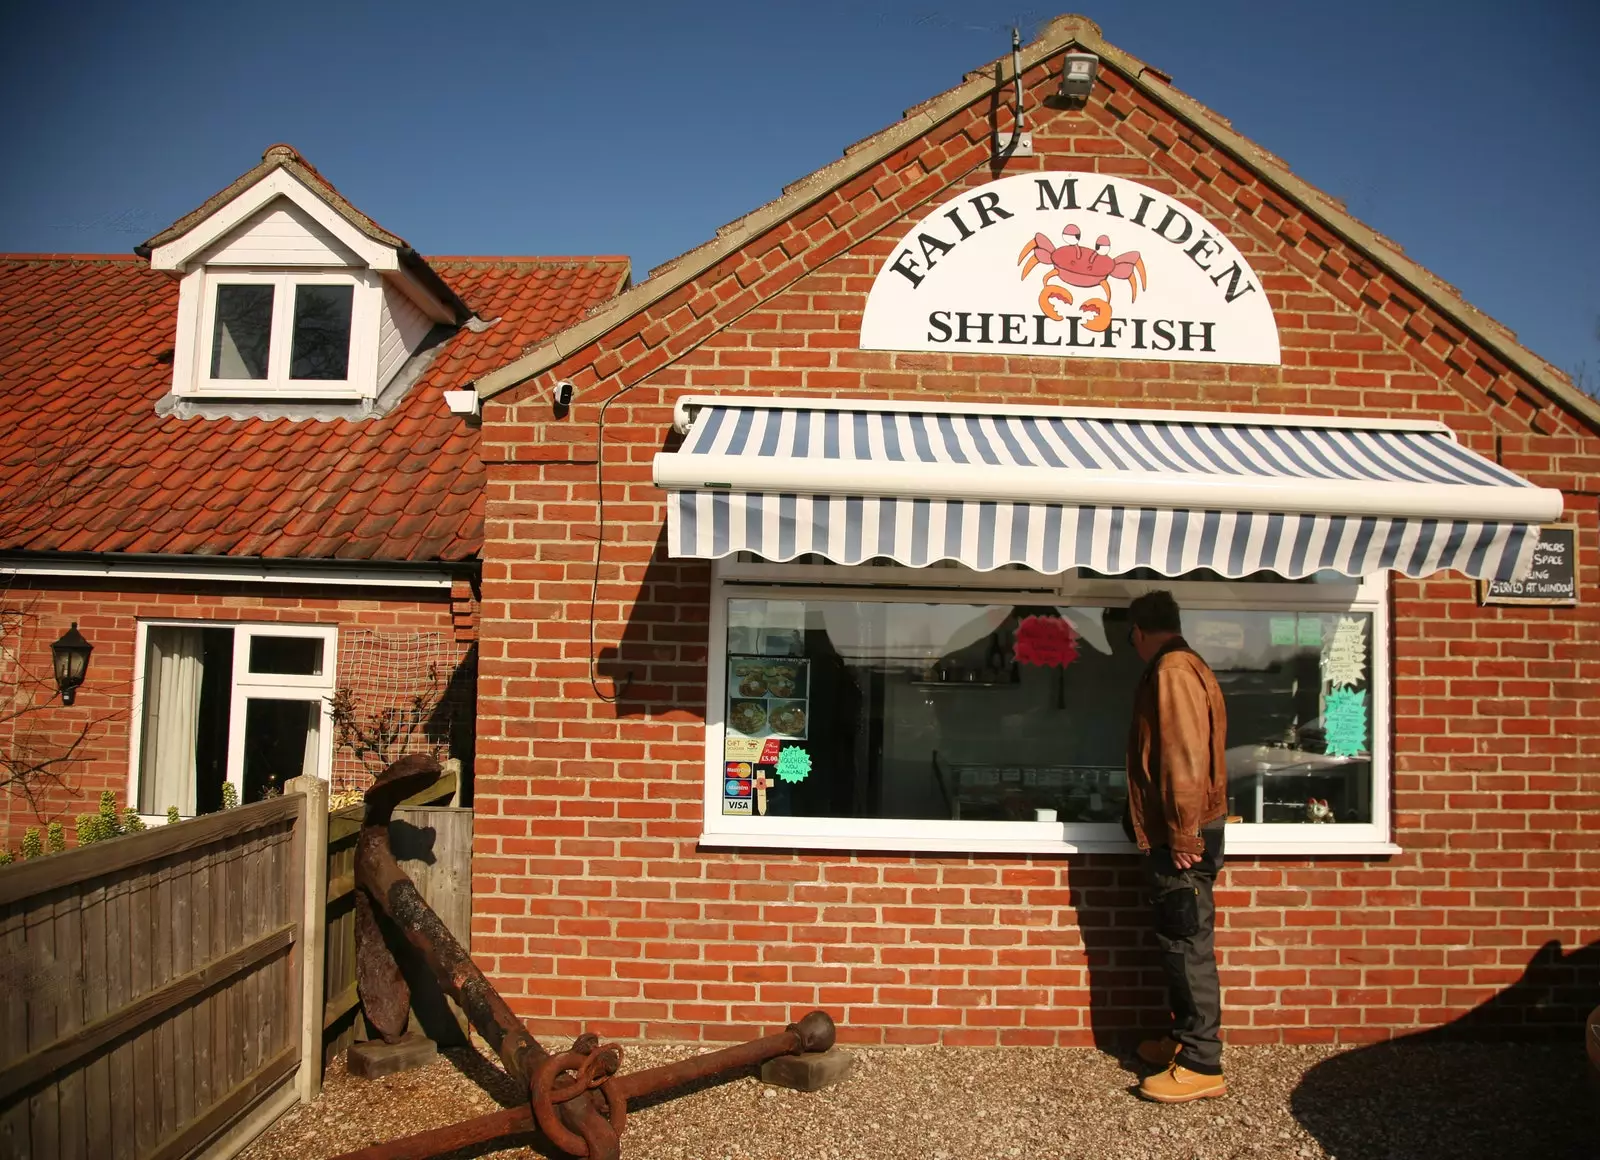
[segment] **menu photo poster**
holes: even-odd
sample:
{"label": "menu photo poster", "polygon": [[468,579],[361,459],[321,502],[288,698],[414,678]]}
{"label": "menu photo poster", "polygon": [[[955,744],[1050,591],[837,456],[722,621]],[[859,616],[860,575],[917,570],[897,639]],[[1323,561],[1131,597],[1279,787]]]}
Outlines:
{"label": "menu photo poster", "polygon": [[1480,605],[1512,605],[1575,606],[1579,603],[1577,589],[1578,561],[1578,535],[1576,523],[1543,525],[1528,574],[1519,580],[1482,580],[1478,581]]}

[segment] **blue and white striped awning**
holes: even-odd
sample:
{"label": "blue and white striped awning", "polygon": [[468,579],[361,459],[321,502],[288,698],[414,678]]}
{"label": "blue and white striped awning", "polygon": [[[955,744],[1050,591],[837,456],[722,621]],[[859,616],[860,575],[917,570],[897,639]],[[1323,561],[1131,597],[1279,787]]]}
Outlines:
{"label": "blue and white striped awning", "polygon": [[1017,563],[1047,574],[1082,567],[1113,574],[1146,567],[1168,576],[1205,568],[1232,578],[1263,570],[1293,578],[1328,569],[1356,577],[1389,568],[1415,577],[1450,568],[1478,578],[1514,578],[1527,570],[1540,525],[1561,515],[1562,493],[1536,487],[1459,444],[1443,424],[1105,409],[1061,409],[847,400],[688,397],[677,404],[683,446],[655,457],[654,482],[668,491],[668,541],[673,557],[719,558],[743,550],[777,562],[813,553],[847,566],[885,557],[915,568],[950,559],[980,571]]}

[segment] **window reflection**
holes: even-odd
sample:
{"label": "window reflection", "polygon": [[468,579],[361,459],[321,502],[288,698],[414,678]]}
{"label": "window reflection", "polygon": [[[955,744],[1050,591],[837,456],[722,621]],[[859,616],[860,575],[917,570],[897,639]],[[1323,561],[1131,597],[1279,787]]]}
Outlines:
{"label": "window reflection", "polygon": [[[1134,689],[1145,667],[1130,644],[1122,607],[730,599],[723,813],[772,815],[1028,821],[1116,822],[1125,803],[1124,751]],[[1216,670],[1229,707],[1230,813],[1247,822],[1371,821],[1369,652],[1351,646],[1370,637],[1369,615],[1193,610],[1184,613],[1189,642]],[[789,749],[804,751],[810,772],[781,768]]]}
{"label": "window reflection", "polygon": [[225,284],[217,287],[210,373],[211,379],[258,380],[267,378],[268,374],[274,291],[273,285],[251,284]]}
{"label": "window reflection", "polygon": [[295,296],[290,377],[297,380],[343,380],[348,378],[348,369],[353,290],[350,285],[318,285],[308,284],[295,287]]}

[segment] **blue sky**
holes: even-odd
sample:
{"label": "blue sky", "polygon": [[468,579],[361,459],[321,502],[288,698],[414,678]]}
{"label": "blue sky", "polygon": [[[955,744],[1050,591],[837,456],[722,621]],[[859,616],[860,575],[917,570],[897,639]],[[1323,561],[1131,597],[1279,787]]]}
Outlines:
{"label": "blue sky", "polygon": [[[292,142],[356,204],[426,253],[628,253],[639,276],[747,211],[1007,48],[1009,23],[1020,17],[1025,36],[1061,9],[923,0],[810,0],[776,3],[358,3],[338,0],[187,4],[150,1],[138,4],[6,5],[0,19],[0,96],[11,115],[0,196],[0,251],[126,251],[250,167],[269,143]],[[1600,37],[1600,2],[1585,0],[1247,3],[1239,0],[1080,3],[1113,43],[1146,60],[1391,238],[1556,365],[1600,377]]]}

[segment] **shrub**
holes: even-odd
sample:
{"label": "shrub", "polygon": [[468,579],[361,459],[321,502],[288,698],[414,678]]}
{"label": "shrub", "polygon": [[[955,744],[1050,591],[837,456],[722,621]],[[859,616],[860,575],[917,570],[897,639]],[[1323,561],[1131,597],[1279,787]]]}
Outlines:
{"label": "shrub", "polygon": [[48,824],[46,831],[45,844],[48,853],[59,853],[64,851],[66,847],[64,829],[61,822],[53,821]]}
{"label": "shrub", "polygon": [[11,851],[7,848],[0,847],[0,866],[4,866],[12,864],[14,857]]}
{"label": "shrub", "polygon": [[172,805],[167,808],[166,815],[167,824],[175,824],[181,819],[177,805]]}
{"label": "shrub", "polygon": [[43,853],[43,847],[40,830],[36,827],[28,827],[25,832],[21,849],[21,855],[24,860],[30,860],[41,857]]}
{"label": "shrub", "polygon": [[226,810],[236,808],[239,804],[239,797],[237,788],[230,782],[225,782],[222,787],[222,808]]}

